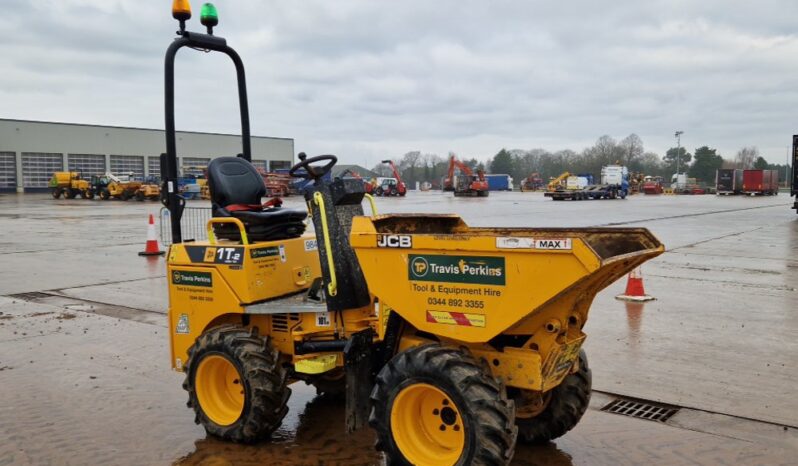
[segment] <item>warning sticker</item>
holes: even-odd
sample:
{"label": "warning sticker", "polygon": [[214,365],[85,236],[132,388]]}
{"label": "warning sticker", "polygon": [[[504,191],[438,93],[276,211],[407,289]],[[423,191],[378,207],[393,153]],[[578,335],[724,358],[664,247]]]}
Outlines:
{"label": "warning sticker", "polygon": [[187,314],[181,314],[179,318],[176,327],[176,331],[175,329],[176,334],[190,334],[189,327],[189,319]]}
{"label": "warning sticker", "polygon": [[441,311],[426,310],[426,321],[430,323],[478,327],[485,327],[486,323],[485,315],[481,314]]}
{"label": "warning sticker", "polygon": [[316,326],[319,327],[328,327],[332,324],[329,318],[329,313],[327,312],[317,312],[316,315]]}
{"label": "warning sticker", "polygon": [[530,249],[534,248],[534,239],[530,238],[514,237],[496,237],[496,247],[503,249]]}
{"label": "warning sticker", "polygon": [[514,237],[496,237],[496,247],[500,249],[531,249],[554,250],[572,250],[572,240],[569,238],[540,238]]}
{"label": "warning sticker", "polygon": [[553,238],[551,239],[535,239],[535,249],[554,250],[572,250],[572,240],[569,238]]}

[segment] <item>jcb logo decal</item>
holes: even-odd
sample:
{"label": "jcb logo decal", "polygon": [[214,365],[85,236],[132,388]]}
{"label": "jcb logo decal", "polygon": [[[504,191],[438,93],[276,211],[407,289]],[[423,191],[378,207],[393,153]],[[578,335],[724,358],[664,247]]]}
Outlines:
{"label": "jcb logo decal", "polygon": [[412,237],[408,235],[379,235],[377,239],[377,246],[383,248],[412,248]]}

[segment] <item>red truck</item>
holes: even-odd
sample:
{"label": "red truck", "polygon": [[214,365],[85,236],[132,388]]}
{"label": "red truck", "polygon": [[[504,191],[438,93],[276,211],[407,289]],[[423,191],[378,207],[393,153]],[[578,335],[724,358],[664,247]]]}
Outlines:
{"label": "red truck", "polygon": [[744,170],[743,177],[742,192],[746,194],[757,195],[773,195],[778,194],[779,187],[778,184],[778,170]]}

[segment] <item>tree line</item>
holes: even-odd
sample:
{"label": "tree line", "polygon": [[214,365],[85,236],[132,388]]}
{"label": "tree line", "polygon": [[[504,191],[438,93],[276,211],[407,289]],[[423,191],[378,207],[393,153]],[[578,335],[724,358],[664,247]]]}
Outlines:
{"label": "tree line", "polygon": [[[619,164],[627,166],[632,173],[663,177],[667,182],[677,170],[677,164],[680,172],[709,184],[714,183],[716,170],[721,168],[762,169],[779,169],[780,180],[784,181],[785,171],[789,172],[789,166],[769,163],[761,156],[756,146],[742,147],[732,158],[726,159],[713,148],[705,145],[697,148],[691,153],[684,147],[674,147],[667,150],[664,156],[645,150],[643,140],[637,134],[631,134],[619,141],[608,135],[600,136],[595,143],[579,152],[567,149],[552,152],[541,148],[529,149],[502,149],[483,163],[473,157],[457,157],[474,170],[482,170],[488,173],[509,174],[517,185],[532,173],[538,173],[545,181],[567,171],[574,174],[591,174],[596,177],[604,165]],[[437,188],[441,178],[446,175],[449,157],[418,151],[411,151],[403,155],[401,159],[395,162],[405,182],[413,189],[416,182],[429,182]],[[371,169],[383,176],[391,176],[390,169],[385,165],[380,164]]]}

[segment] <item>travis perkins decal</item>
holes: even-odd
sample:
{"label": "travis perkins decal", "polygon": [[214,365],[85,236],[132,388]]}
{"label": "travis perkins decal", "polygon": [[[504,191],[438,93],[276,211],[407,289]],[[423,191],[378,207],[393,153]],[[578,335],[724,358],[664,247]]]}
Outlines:
{"label": "travis perkins decal", "polygon": [[505,285],[505,262],[503,257],[457,256],[427,255],[410,255],[408,263],[408,280],[423,281],[495,285]]}
{"label": "travis perkins decal", "polygon": [[180,271],[174,270],[171,275],[172,277],[172,283],[176,285],[207,287],[213,287],[212,278],[212,274],[208,272]]}

